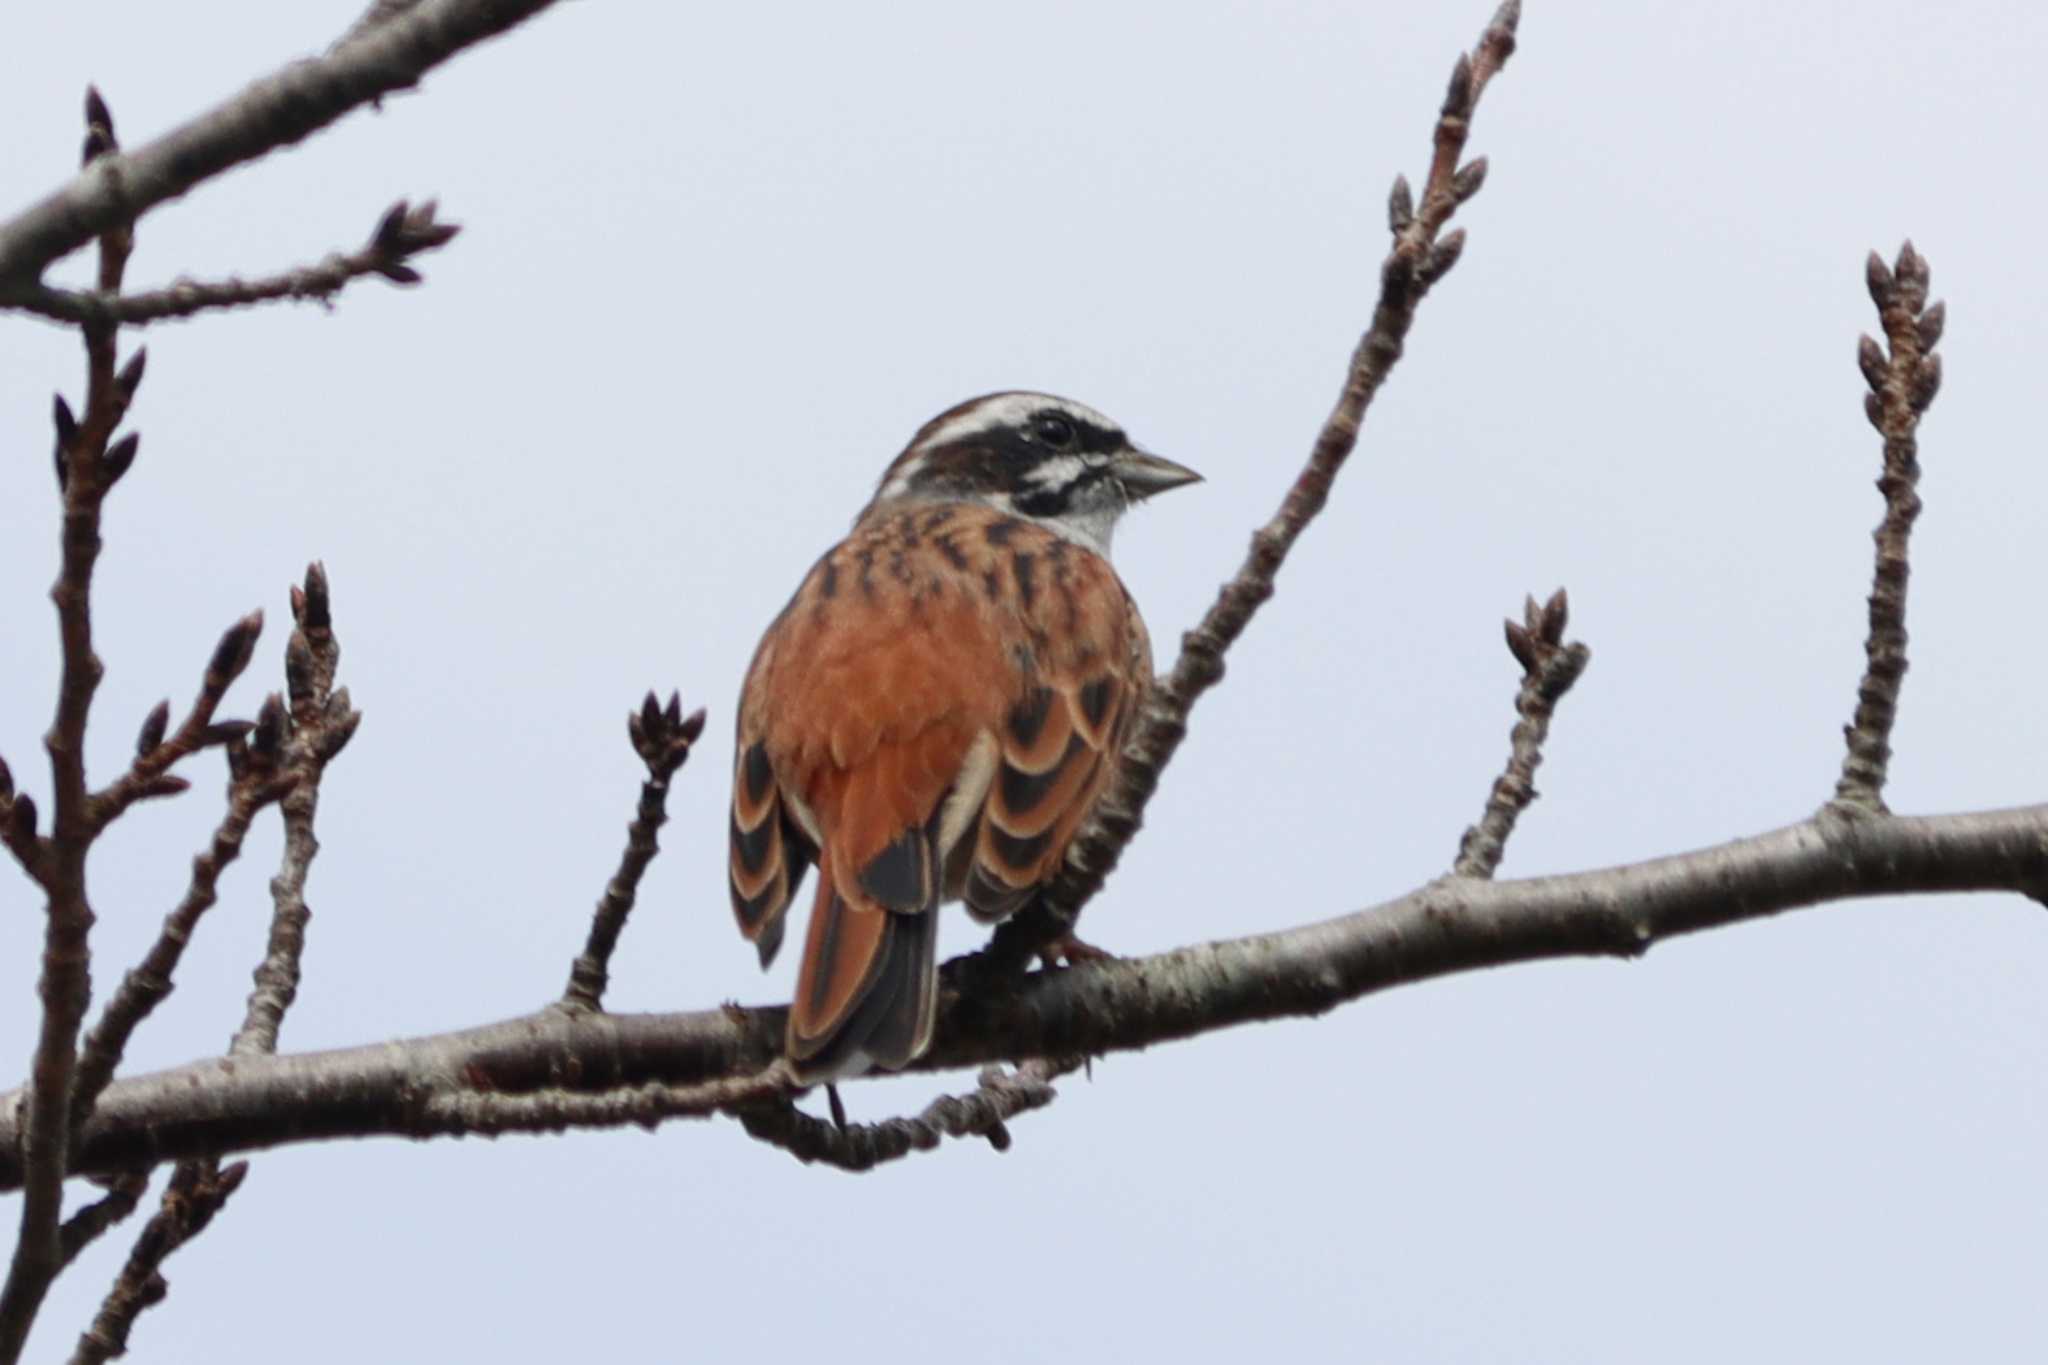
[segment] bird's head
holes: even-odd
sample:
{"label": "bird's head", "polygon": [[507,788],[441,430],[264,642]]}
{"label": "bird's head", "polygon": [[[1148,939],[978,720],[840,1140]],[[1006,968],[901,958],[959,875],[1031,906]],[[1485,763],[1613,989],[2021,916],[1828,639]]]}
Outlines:
{"label": "bird's head", "polygon": [[890,466],[864,515],[903,502],[971,501],[1041,524],[1106,557],[1114,524],[1131,505],[1155,494],[1200,480],[1192,469],[1137,448],[1115,422],[1084,404],[1041,393],[1012,391],[985,395],[957,405],[927,422]]}

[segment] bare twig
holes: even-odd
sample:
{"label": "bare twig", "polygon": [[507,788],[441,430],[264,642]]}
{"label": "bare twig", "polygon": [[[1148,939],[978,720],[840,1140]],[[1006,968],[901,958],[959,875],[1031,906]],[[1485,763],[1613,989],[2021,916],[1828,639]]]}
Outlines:
{"label": "bare twig", "polygon": [[[91,595],[104,498],[134,459],[137,438],[111,441],[141,377],[140,361],[117,373],[115,327],[100,323],[84,328],[88,378],[84,418],[75,422],[61,396],[56,400],[57,475],[63,501],[60,570],[51,594],[58,615],[61,659],[56,714],[44,740],[52,775],[53,813],[48,842],[37,845],[37,877],[47,896],[40,994],[43,1015],[31,1068],[31,1088],[21,1149],[27,1175],[17,1244],[0,1297],[0,1363],[17,1361],[48,1286],[64,1265],[59,1217],[71,1134],[70,1118],[78,1035],[91,994],[89,934],[93,921],[86,881],[86,861],[96,835],[85,771],[84,739],[92,701],[104,670],[92,644]],[[116,218],[100,225],[99,287],[117,293],[133,242],[131,225]],[[96,89],[88,91],[85,107],[87,128],[84,157],[89,168],[117,152],[112,118]],[[10,818],[20,821],[24,798],[14,797]],[[10,845],[35,837],[18,826]]]}
{"label": "bare twig", "polygon": [[[230,1044],[230,1057],[273,1054],[278,1027],[296,992],[306,922],[310,916],[303,894],[306,875],[318,846],[312,832],[317,790],[325,766],[344,746],[361,718],[332,686],[339,655],[324,569],[315,563],[290,597],[296,627],[285,648],[288,706],[276,693],[266,700],[253,727],[229,741],[229,810],[207,853],[196,859],[188,896],[172,913],[141,967],[130,973],[88,1040],[76,1103],[82,1118],[110,1079],[131,1031],[170,990],[172,973],[200,915],[212,903],[219,873],[236,856],[254,814],[273,800],[283,803],[286,832],[282,868],[271,884],[274,912],[266,956],[258,967],[245,1021]],[[222,1169],[216,1156],[181,1161],[161,1202],[72,1357],[76,1361],[99,1361],[123,1354],[136,1317],[168,1294],[160,1264],[172,1252],[203,1230],[247,1175],[245,1163]],[[216,651],[195,715],[241,670],[261,620],[252,616],[230,631]],[[138,763],[163,748],[168,707],[159,707],[144,724]]]}
{"label": "bare twig", "polygon": [[90,1327],[82,1334],[71,1358],[72,1365],[94,1365],[125,1354],[134,1320],[143,1310],[163,1300],[169,1288],[159,1268],[172,1253],[202,1231],[240,1185],[247,1171],[246,1162],[221,1167],[208,1160],[183,1163],[176,1170],[157,1211],[143,1230]]}
{"label": "bare twig", "polygon": [[1909,569],[1908,540],[1921,505],[1917,492],[1917,424],[1940,388],[1941,358],[1934,353],[1946,319],[1942,303],[1928,305],[1929,269],[1910,241],[1902,245],[1892,268],[1873,251],[1867,260],[1867,282],[1888,342],[1888,356],[1868,335],[1859,338],[1859,363],[1871,391],[1866,397],[1866,416],[1883,437],[1883,470],[1876,484],[1885,498],[1885,515],[1874,533],[1876,556],[1866,644],[1867,663],[1853,720],[1845,729],[1847,752],[1832,804],[1847,813],[1881,813],[1890,752],[1889,741],[1903,678],[1908,666],[1905,615]]}
{"label": "bare twig", "polygon": [[97,1238],[132,1214],[147,1188],[147,1172],[128,1172],[113,1178],[107,1193],[65,1220],[60,1229],[60,1241],[66,1267]]}
{"label": "bare twig", "polygon": [[1569,602],[1562,587],[1541,607],[1532,596],[1526,599],[1524,622],[1506,621],[1506,643],[1525,673],[1515,704],[1519,719],[1512,731],[1510,756],[1505,770],[1492,786],[1481,821],[1464,832],[1453,871],[1456,876],[1491,878],[1498,867],[1519,815],[1538,797],[1533,782],[1555,706],[1577,680],[1591,657],[1583,643],[1564,644]]}
{"label": "bare twig", "polygon": [[189,317],[202,312],[254,305],[277,300],[313,300],[330,307],[333,296],[354,280],[375,274],[401,286],[419,283],[422,277],[407,261],[414,255],[442,246],[459,232],[459,226],[436,221],[436,203],[432,199],[414,207],[402,199],[383,215],[369,242],[358,251],[332,254],[319,263],[251,281],[234,278],[210,283],[181,278],[163,289],[128,295],[59,289],[38,284],[0,293],[0,304],[63,322],[136,325]]}
{"label": "bare twig", "polygon": [[821,1163],[852,1172],[861,1172],[919,1151],[934,1150],[945,1137],[983,1136],[997,1152],[1006,1151],[1012,1142],[1005,1123],[1019,1114],[1049,1105],[1057,1096],[1051,1081],[1080,1067],[1078,1061],[1049,1062],[1035,1059],[1013,1070],[994,1065],[981,1070],[975,1091],[936,1098],[917,1115],[862,1125],[822,1120],[801,1112],[787,1096],[736,1111],[747,1132],[756,1139],[786,1150],[804,1164]]}
{"label": "bare twig", "polygon": [[666,820],[665,804],[671,780],[687,759],[692,745],[703,730],[707,714],[700,708],[685,718],[681,710],[679,694],[673,693],[664,708],[651,690],[638,711],[628,715],[629,736],[647,771],[620,864],[597,905],[586,945],[575,961],[560,1005],[571,1010],[598,1010],[608,983],[608,962],[635,901],[639,880],[659,849],[657,834]]}
{"label": "bare twig", "polygon": [[[1665,939],[1827,902],[1931,892],[2002,891],[2039,895],[2048,887],[2048,805],[1942,816],[1852,820],[1826,810],[1793,826],[1706,849],[1622,867],[1524,880],[1441,879],[1381,905],[1295,929],[997,981],[988,989],[944,993],[933,1046],[914,1068],[932,1070],[984,1065],[1011,1058],[1092,1055],[1135,1049],[1254,1021],[1316,1015],[1380,990],[1474,969],[1568,956],[1634,956]],[[551,1005],[522,1018],[448,1034],[314,1054],[210,1060],[110,1084],[81,1136],[73,1173],[115,1173],[163,1161],[343,1137],[557,1130],[565,1126],[644,1121],[652,1108],[627,1105],[639,1087],[696,1100],[692,1113],[771,1097],[787,1010],[733,1006],[683,1014],[570,1013]],[[0,1192],[20,1186],[18,1094],[0,1095]]]}
{"label": "bare twig", "polygon": [[84,1041],[74,1089],[74,1122],[82,1122],[118,1067],[132,1033],[173,990],[175,970],[202,915],[216,902],[219,876],[237,859],[251,823],[263,807],[281,797],[291,781],[271,767],[248,770],[228,784],[228,808],[205,851],[194,858],[190,881],[182,899],[167,916],[156,940],[138,965],[129,970]]}
{"label": "bare twig", "polygon": [[321,57],[291,62],[224,103],[127,154],[105,159],[36,205],[0,225],[0,279],[14,288],[33,283],[48,265],[118,224],[130,222],[228,169],[305,138],[355,108],[415,83],[428,71],[464,49],[515,26],[550,6],[553,0],[423,0],[408,11],[355,36]]}
{"label": "bare twig", "polygon": [[223,634],[209,659],[197,697],[176,732],[167,735],[169,705],[161,702],[146,718],[138,736],[136,757],[121,777],[90,799],[91,816],[95,829],[104,829],[138,800],[165,793],[163,783],[173,765],[206,747],[232,743],[245,737],[252,727],[248,722],[215,722],[214,718],[227,690],[249,665],[264,622],[260,609],[240,619]]}
{"label": "bare twig", "polygon": [[313,832],[319,791],[326,765],[341,752],[359,724],[362,715],[351,708],[348,691],[332,687],[341,651],[332,629],[329,589],[324,567],[316,562],[308,568],[303,588],[293,587],[290,600],[296,626],[285,651],[288,709],[275,695],[265,704],[249,747],[257,758],[274,751],[286,786],[280,801],[286,837],[279,870],[271,883],[273,914],[265,956],[256,969],[244,1021],[230,1044],[231,1056],[274,1053],[281,1020],[296,996],[306,927],[312,915],[303,896],[307,875],[320,846]]}
{"label": "bare twig", "polygon": [[1041,944],[1070,933],[1079,910],[1099,890],[1142,823],[1143,812],[1186,732],[1188,714],[1201,696],[1224,676],[1224,656],[1274,589],[1276,576],[1297,539],[1324,507],[1334,480],[1355,446],[1366,409],[1400,357],[1417,306],[1430,288],[1454,266],[1463,246],[1463,231],[1438,236],[1459,205],[1477,193],[1485,177],[1484,160],[1457,167],[1479,96],[1513,51],[1520,4],[1507,0],[1496,13],[1472,54],[1459,56],[1434,132],[1434,157],[1418,211],[1405,178],[1396,178],[1390,200],[1391,249],[1382,266],[1380,292],[1372,321],[1353,354],[1340,398],[1276,514],[1256,532],[1244,563],[1200,622],[1185,635],[1174,668],[1151,693],[1120,765],[1118,785],[1100,804],[1044,898],[1000,927],[984,957],[984,965],[1002,974],[1023,967]]}

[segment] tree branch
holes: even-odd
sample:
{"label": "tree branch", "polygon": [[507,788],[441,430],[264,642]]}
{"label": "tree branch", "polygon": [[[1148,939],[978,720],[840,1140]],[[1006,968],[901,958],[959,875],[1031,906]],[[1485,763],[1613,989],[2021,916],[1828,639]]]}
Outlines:
{"label": "tree branch", "polygon": [[[67,1170],[78,1037],[91,996],[89,933],[94,919],[87,890],[87,859],[97,835],[85,770],[84,743],[91,705],[104,670],[93,644],[91,597],[104,498],[132,463],[140,438],[112,440],[143,373],[141,357],[117,373],[117,339],[111,323],[84,327],[88,377],[84,419],[75,422],[61,394],[55,401],[56,471],[63,507],[59,576],[50,593],[58,616],[61,661],[56,713],[43,742],[50,761],[53,801],[52,827],[47,841],[36,846],[38,879],[47,895],[40,989],[42,1009],[20,1150],[26,1173],[19,1237],[0,1296],[0,1363],[17,1361],[41,1302],[64,1263],[61,1227],[62,1183]],[[105,224],[99,243],[99,287],[117,293],[133,243],[131,224],[118,220]],[[87,91],[84,159],[89,169],[118,153],[112,117],[95,89]],[[15,797],[10,814],[20,843],[34,839],[32,824],[22,828],[23,796]]]}
{"label": "tree branch", "polygon": [[240,1185],[247,1171],[246,1162],[217,1169],[211,1161],[182,1164],[173,1176],[157,1211],[143,1230],[90,1327],[81,1336],[71,1358],[72,1365],[94,1365],[124,1354],[135,1317],[167,1296],[168,1285],[159,1270],[165,1258],[202,1231]]}
{"label": "tree branch", "polygon": [[692,745],[703,730],[707,714],[700,708],[686,717],[681,712],[679,694],[672,693],[665,709],[650,690],[638,712],[628,714],[629,739],[648,770],[620,864],[597,905],[584,951],[575,959],[560,1005],[573,1011],[597,1011],[608,984],[608,963],[635,901],[639,880],[659,850],[657,835],[667,818],[665,808],[670,782],[687,760]]}
{"label": "tree branch", "polygon": [[357,34],[321,57],[296,61],[259,80],[228,101],[126,155],[106,158],[31,208],[0,224],[0,281],[33,282],[50,263],[120,223],[128,222],[228,169],[305,138],[359,106],[415,84],[428,71],[468,47],[511,28],[550,6],[554,0],[428,0]]}
{"label": "tree branch", "polygon": [[1014,1070],[992,1065],[981,1070],[974,1092],[937,1097],[916,1116],[850,1125],[818,1119],[799,1110],[788,1096],[738,1110],[737,1116],[750,1137],[786,1150],[804,1164],[821,1163],[850,1172],[863,1172],[918,1151],[935,1150],[946,1137],[983,1136],[997,1152],[1007,1151],[1012,1142],[1005,1123],[1010,1117],[1050,1105],[1057,1096],[1051,1081],[1080,1067],[1079,1059],[1056,1062],[1033,1060]]}
{"label": "tree branch", "polygon": [[205,748],[241,740],[252,728],[248,722],[214,723],[214,717],[226,691],[249,665],[264,622],[260,609],[238,620],[220,637],[203,675],[200,691],[177,732],[167,735],[169,709],[166,701],[150,711],[138,735],[135,759],[121,777],[91,799],[94,827],[104,829],[138,800],[159,792],[162,780],[179,761]]}
{"label": "tree branch", "polygon": [[278,300],[315,300],[330,307],[333,296],[356,279],[376,274],[398,285],[418,284],[423,277],[407,261],[413,255],[442,246],[459,232],[459,225],[436,222],[436,204],[431,200],[415,207],[402,200],[385,213],[367,245],[356,252],[331,254],[322,262],[251,281],[234,278],[213,283],[182,278],[163,289],[134,294],[63,290],[35,283],[0,292],[0,305],[63,322],[136,325]]}
{"label": "tree branch", "polygon": [[67,1267],[97,1238],[132,1214],[147,1188],[148,1178],[145,1172],[130,1172],[114,1178],[107,1193],[65,1220],[59,1232],[64,1263]]}
{"label": "tree branch", "polygon": [[1098,804],[1045,896],[1000,926],[982,960],[992,975],[1013,973],[1048,941],[1069,937],[1081,908],[1099,891],[1142,824],[1143,813],[1187,731],[1187,717],[1201,696],[1223,678],[1225,655],[1275,588],[1276,577],[1297,539],[1324,508],[1335,479],[1356,445],[1365,412],[1401,355],[1417,307],[1430,288],[1454,266],[1463,248],[1463,231],[1438,236],[1458,207],[1478,193],[1486,176],[1484,159],[1457,167],[1480,95],[1514,50],[1520,0],[1506,0],[1496,12],[1472,54],[1458,57],[1434,133],[1434,157],[1418,213],[1405,178],[1396,177],[1388,206],[1393,245],[1382,266],[1380,292],[1371,323],[1354,352],[1339,399],[1276,514],[1254,534],[1248,556],[1199,623],[1185,635],[1174,668],[1150,694],[1120,763],[1116,785]]}
{"label": "tree branch", "polygon": [[1481,821],[1464,832],[1452,875],[1491,879],[1498,867],[1520,814],[1538,797],[1533,782],[1555,706],[1577,680],[1591,657],[1583,643],[1563,644],[1568,618],[1568,599],[1562,587],[1540,608],[1533,597],[1526,599],[1524,623],[1506,622],[1506,643],[1525,672],[1516,702],[1518,720],[1512,731],[1510,757],[1503,773],[1493,784]]}
{"label": "tree branch", "polygon": [[[1940,816],[1846,819],[1829,809],[1797,825],[1695,852],[1581,874],[1504,881],[1449,877],[1372,908],[1296,929],[1019,977],[985,990],[947,991],[925,1070],[978,1066],[1011,1058],[1087,1056],[1140,1048],[1248,1022],[1315,1015],[1377,991],[1462,971],[1565,956],[1633,956],[1668,938],[1836,900],[1923,892],[2002,891],[2048,895],[2048,805]],[[570,1014],[551,1006],[528,1016],[456,1033],[321,1053],[210,1060],[111,1084],[79,1141],[74,1173],[113,1173],[160,1161],[343,1137],[555,1130],[662,1118],[659,1104],[620,1113],[639,1088],[665,1089],[695,1104],[671,1103],[668,1113],[738,1108],[789,1089],[775,1074],[786,1014],[780,1006],[653,1015]],[[0,1191],[20,1187],[18,1094],[0,1095]]]}
{"label": "tree branch", "polygon": [[[172,989],[171,975],[201,914],[212,904],[218,875],[239,851],[254,814],[274,800],[284,804],[285,844],[280,873],[271,883],[274,911],[267,953],[258,968],[244,1023],[230,1044],[230,1057],[273,1054],[278,1027],[296,992],[307,910],[302,888],[317,846],[312,830],[317,791],[326,764],[343,748],[361,718],[332,686],[338,659],[324,569],[316,562],[290,597],[296,626],[284,652],[289,709],[276,693],[267,699],[253,728],[228,740],[229,809],[207,853],[195,860],[192,885],[139,968],[130,972],[88,1039],[74,1095],[74,1124],[81,1123],[113,1074],[131,1032]],[[169,1287],[160,1272],[161,1261],[204,1229],[246,1177],[246,1162],[223,1170],[214,1155],[181,1160],[159,1204],[72,1358],[98,1362],[124,1353],[136,1317],[165,1297]],[[227,682],[246,666],[261,620],[259,612],[237,624],[218,645],[197,705],[181,734],[204,725]],[[160,704],[145,721],[139,747],[138,767],[166,748],[167,705]]]}
{"label": "tree branch", "polygon": [[1909,240],[1900,247],[1895,268],[1889,268],[1873,250],[1867,261],[1867,282],[1889,343],[1888,358],[1868,335],[1859,338],[1859,364],[1871,390],[1865,403],[1866,416],[1883,437],[1883,470],[1876,484],[1885,498],[1886,512],[1874,535],[1876,555],[1866,646],[1867,662],[1852,723],[1845,728],[1847,751],[1833,804],[1849,812],[1880,813],[1885,809],[1881,793],[1888,776],[1889,739],[1908,662],[1905,618],[1911,528],[1922,507],[1918,496],[1917,423],[1940,389],[1941,364],[1934,351],[1943,331],[1946,309],[1939,302],[1928,308],[1929,270]]}
{"label": "tree branch", "polygon": [[175,971],[201,917],[216,902],[219,877],[238,858],[251,823],[263,807],[281,796],[287,783],[272,771],[247,774],[229,782],[228,808],[205,850],[194,858],[188,890],[166,918],[155,941],[137,966],[129,970],[84,1041],[74,1087],[73,1120],[81,1123],[118,1068],[134,1030],[173,992]]}
{"label": "tree branch", "polygon": [[274,911],[265,956],[256,969],[243,1023],[230,1043],[230,1055],[244,1056],[274,1053],[279,1027],[298,990],[305,931],[311,916],[303,891],[319,845],[314,832],[319,790],[327,764],[346,746],[361,721],[346,690],[333,687],[340,651],[332,626],[329,586],[323,565],[315,563],[307,569],[303,587],[294,586],[289,599],[296,626],[286,645],[285,668],[289,709],[273,694],[261,712],[250,748],[257,759],[274,753],[285,786],[280,800],[285,836],[279,871],[270,884]]}

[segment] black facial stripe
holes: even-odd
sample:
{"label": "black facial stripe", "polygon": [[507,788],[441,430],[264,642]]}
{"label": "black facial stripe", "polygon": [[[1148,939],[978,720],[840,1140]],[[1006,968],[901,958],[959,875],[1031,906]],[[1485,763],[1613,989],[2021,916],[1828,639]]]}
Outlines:
{"label": "black facial stripe", "polygon": [[1103,454],[1112,454],[1125,445],[1124,435],[1119,431],[1092,423],[1077,420],[1075,424],[1079,435],[1078,446],[1084,452]]}

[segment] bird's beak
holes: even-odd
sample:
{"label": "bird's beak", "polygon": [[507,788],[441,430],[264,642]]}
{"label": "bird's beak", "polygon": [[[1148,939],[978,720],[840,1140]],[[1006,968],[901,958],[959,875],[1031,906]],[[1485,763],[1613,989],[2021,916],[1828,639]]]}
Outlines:
{"label": "bird's beak", "polygon": [[1135,502],[1158,493],[1202,481],[1202,476],[1188,467],[1131,446],[1115,456],[1111,463],[1112,472]]}

